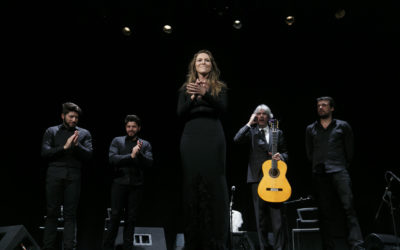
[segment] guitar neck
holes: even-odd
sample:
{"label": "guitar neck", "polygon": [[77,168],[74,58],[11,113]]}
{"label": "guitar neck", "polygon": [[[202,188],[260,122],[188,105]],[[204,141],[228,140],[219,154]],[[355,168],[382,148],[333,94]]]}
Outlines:
{"label": "guitar neck", "polygon": [[[272,145],[272,156],[276,154],[278,151],[278,131],[273,131],[272,134],[272,143],[271,141]],[[277,161],[273,159],[272,160],[272,168],[277,168]]]}

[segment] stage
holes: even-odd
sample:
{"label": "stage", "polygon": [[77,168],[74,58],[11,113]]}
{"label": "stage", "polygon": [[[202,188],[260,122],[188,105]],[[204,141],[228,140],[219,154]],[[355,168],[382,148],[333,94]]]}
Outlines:
{"label": "stage", "polygon": [[[177,235],[183,232],[182,203],[182,172],[179,151],[182,124],[176,115],[178,90],[185,80],[188,64],[194,53],[201,49],[211,50],[221,71],[221,79],[228,85],[228,111],[222,119],[227,146],[226,173],[228,187],[236,186],[233,208],[243,214],[243,231],[256,232],[249,186],[246,182],[247,168],[247,148],[233,143],[233,137],[240,128],[245,125],[256,106],[263,103],[270,107],[286,137],[289,156],[287,178],[292,187],[291,201],[314,194],[311,182],[311,165],[306,156],[305,145],[305,127],[316,120],[316,97],[331,95],[337,103],[335,117],[349,122],[353,129],[355,141],[355,157],[349,168],[353,188],[355,205],[364,237],[373,234],[394,234],[388,202],[384,202],[377,216],[388,183],[387,170],[400,177],[397,159],[397,143],[400,139],[397,130],[399,66],[398,59],[399,30],[398,5],[397,1],[350,1],[345,5],[346,15],[343,19],[335,19],[331,6],[314,6],[311,0],[303,5],[296,1],[267,4],[257,1],[247,3],[219,1],[200,4],[171,1],[141,3],[137,6],[127,0],[68,2],[27,2],[10,3],[4,11],[3,76],[2,120],[3,144],[1,156],[0,185],[1,189],[0,227],[23,225],[37,243],[42,246],[42,229],[45,212],[45,182],[46,164],[40,155],[42,137],[46,128],[61,123],[61,104],[68,101],[77,103],[84,112],[79,124],[92,132],[94,152],[92,161],[83,169],[82,188],[77,219],[79,250],[98,250],[101,244],[107,210],[110,205],[111,169],[108,163],[108,150],[112,138],[124,134],[123,121],[126,114],[137,114],[143,120],[142,137],[152,143],[154,156],[154,168],[146,171],[146,179],[138,226],[147,228],[163,228],[167,248],[173,250]],[[288,233],[295,225],[297,216],[296,209],[302,207],[315,207],[313,200],[287,205]],[[394,179],[390,188],[398,226],[399,196],[399,184]],[[232,28],[233,9],[238,6],[243,15],[243,25],[241,29]],[[288,9],[297,9],[296,22],[289,26],[285,22]],[[169,34],[161,30],[165,20],[170,20],[174,30]],[[131,34],[122,33],[122,28],[128,26],[132,28]]]}

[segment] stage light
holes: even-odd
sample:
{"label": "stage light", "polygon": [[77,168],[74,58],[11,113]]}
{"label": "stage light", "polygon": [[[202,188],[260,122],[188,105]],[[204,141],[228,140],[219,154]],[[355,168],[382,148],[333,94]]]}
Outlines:
{"label": "stage light", "polygon": [[285,22],[288,26],[292,26],[293,25],[295,21],[295,17],[293,16],[289,16],[291,15],[287,16],[285,19]]}
{"label": "stage light", "polygon": [[242,28],[242,24],[240,20],[239,21],[238,19],[233,22],[233,27],[236,29],[241,29]]}
{"label": "stage light", "polygon": [[122,31],[123,35],[128,36],[132,35],[130,34],[132,33],[130,28],[126,26],[122,28]]}
{"label": "stage light", "polygon": [[172,26],[168,25],[164,25],[163,27],[163,31],[168,34],[171,34],[172,32]]}
{"label": "stage light", "polygon": [[340,19],[344,18],[344,17],[346,13],[344,9],[338,9],[335,13],[335,17],[336,19]]}

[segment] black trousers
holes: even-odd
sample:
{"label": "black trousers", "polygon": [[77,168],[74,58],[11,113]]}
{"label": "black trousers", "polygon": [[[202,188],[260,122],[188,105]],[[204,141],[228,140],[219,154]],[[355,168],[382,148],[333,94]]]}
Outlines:
{"label": "black trousers", "polygon": [[[260,247],[261,250],[268,249],[280,250],[285,249],[285,241],[286,229],[284,225],[284,221],[282,212],[283,210],[283,203],[272,203],[266,202],[259,197],[258,192],[258,183],[251,184],[254,209],[255,209],[256,224]],[[273,237],[273,246],[268,241],[268,233],[270,228],[272,229]]]}
{"label": "black trousers", "polygon": [[75,246],[76,224],[76,216],[81,187],[81,180],[80,175],[68,176],[70,175],[62,176],[51,175],[48,171],[46,179],[46,205],[47,215],[45,223],[45,227],[43,241],[44,245],[42,250],[56,250],[56,244],[58,220],[60,216],[60,208],[63,204],[63,209],[64,229],[63,233],[64,249],[73,249]]}
{"label": "black trousers", "polygon": [[335,218],[331,216],[335,213],[332,211],[334,198],[333,196],[337,194],[341,203],[341,207],[343,208],[345,213],[348,232],[348,238],[347,236],[348,243],[351,247],[362,242],[363,240],[358,220],[354,206],[352,189],[351,188],[351,180],[347,170],[343,170],[339,172],[326,174],[314,174],[314,178],[315,188],[317,195],[319,209],[322,238],[323,245],[323,249],[329,250],[334,249],[335,246],[333,228]]}
{"label": "black trousers", "polygon": [[104,241],[104,249],[114,249],[115,240],[117,236],[121,218],[124,216],[123,246],[123,250],[129,250],[133,249],[133,239],[135,223],[137,219],[137,214],[140,202],[142,200],[143,190],[142,186],[121,185],[113,182],[111,190],[111,215],[110,222]]}

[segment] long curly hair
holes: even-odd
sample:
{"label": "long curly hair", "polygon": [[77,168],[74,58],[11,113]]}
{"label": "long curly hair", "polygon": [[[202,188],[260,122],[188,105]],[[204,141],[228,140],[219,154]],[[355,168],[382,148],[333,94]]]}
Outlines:
{"label": "long curly hair", "polygon": [[195,82],[198,77],[198,73],[196,70],[196,64],[195,64],[197,57],[199,54],[203,53],[207,54],[210,58],[211,64],[211,70],[208,75],[208,79],[210,87],[210,91],[211,95],[216,96],[219,94],[222,89],[227,88],[226,84],[219,79],[220,75],[220,71],[212,54],[209,50],[207,50],[203,49],[194,54],[194,55],[188,67],[188,73],[186,78],[186,82],[181,86],[181,90],[185,89],[187,84],[193,82]]}

